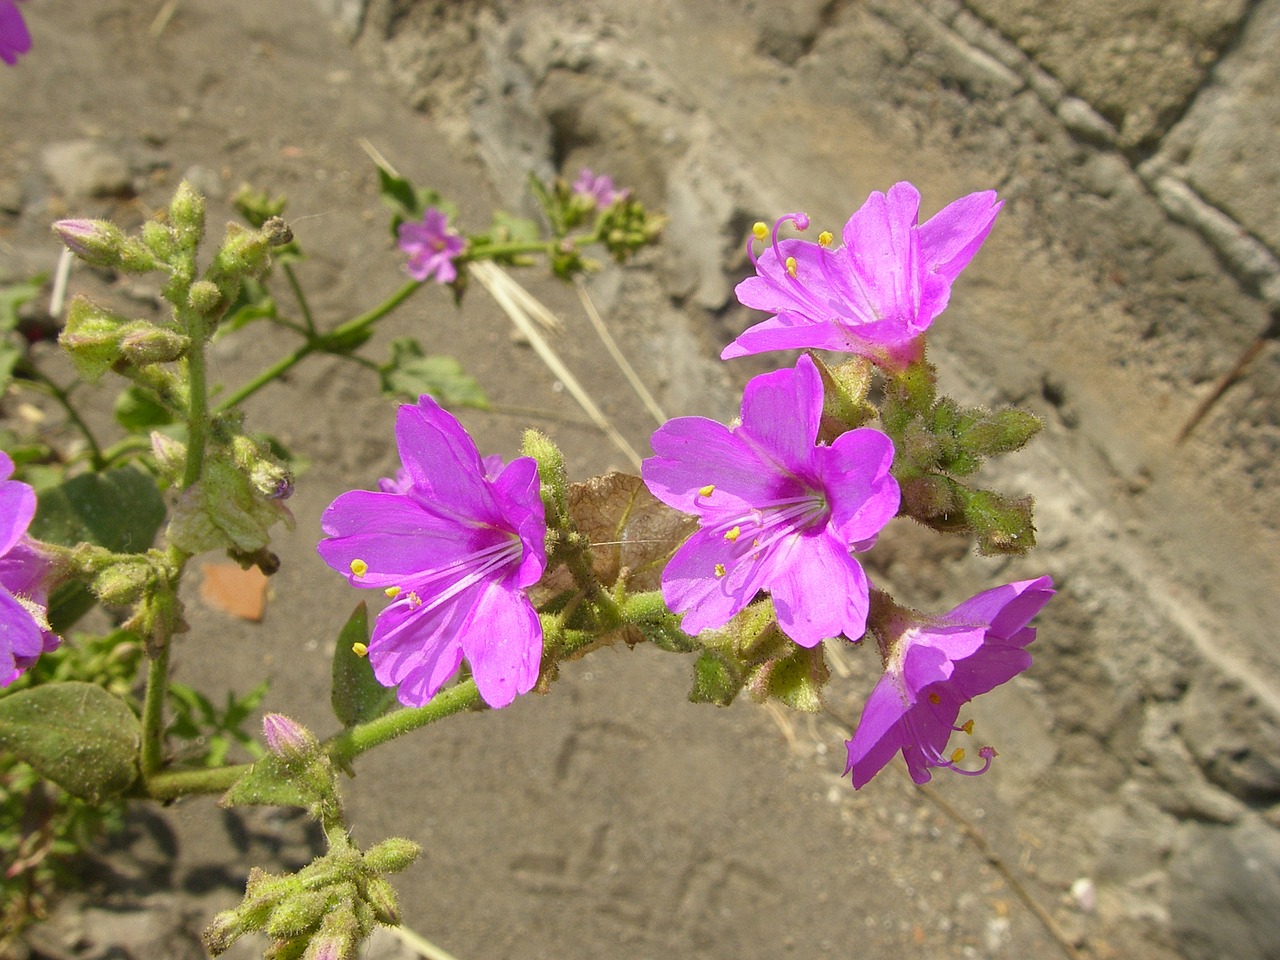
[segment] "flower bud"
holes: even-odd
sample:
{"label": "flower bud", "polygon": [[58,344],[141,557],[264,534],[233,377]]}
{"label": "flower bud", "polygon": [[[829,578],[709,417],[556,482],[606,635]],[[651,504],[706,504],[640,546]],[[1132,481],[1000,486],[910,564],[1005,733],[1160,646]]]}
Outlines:
{"label": "flower bud", "polygon": [[743,687],[743,682],[736,664],[723,651],[704,649],[699,656],[694,667],[694,684],[689,694],[689,701],[697,703],[710,703],[720,706],[729,706]]}
{"label": "flower bud", "polygon": [[365,868],[375,874],[396,873],[406,869],[421,853],[422,849],[420,845],[406,838],[392,837],[377,844],[363,854],[363,863]]}
{"label": "flower bud", "polygon": [[553,527],[560,526],[567,515],[568,476],[563,453],[549,437],[535,429],[527,429],[522,438],[522,453],[533,458],[537,463],[542,492],[542,498],[547,509],[549,533]]}
{"label": "flower bud", "polygon": [[362,884],[363,898],[372,909],[377,921],[385,925],[399,925],[400,919],[398,897],[392,885],[386,880],[380,877],[366,877]]}
{"label": "flower bud", "polygon": [[264,737],[270,750],[279,757],[288,760],[306,760],[314,756],[319,747],[317,739],[304,727],[286,716],[276,713],[267,713],[263,719]]}
{"label": "flower bud", "polygon": [[205,221],[205,204],[203,198],[188,181],[184,180],[179,186],[169,207],[169,220],[174,230],[174,234],[180,246],[188,253],[194,252],[203,237]]}
{"label": "flower bud", "polygon": [[139,327],[131,325],[129,331],[120,338],[120,349],[122,356],[134,366],[140,367],[152,364],[175,361],[185,355],[190,345],[189,338],[176,332],[147,324]]}
{"label": "flower bud", "polygon": [[286,939],[299,936],[315,928],[320,922],[330,905],[332,898],[329,892],[321,890],[303,892],[294,896],[286,897],[272,912],[266,926],[266,932],[271,936],[278,939]]}
{"label": "flower bud", "polygon": [[194,310],[202,315],[209,316],[218,312],[226,303],[223,297],[222,292],[216,284],[208,280],[201,280],[193,283],[188,292],[188,305]]}

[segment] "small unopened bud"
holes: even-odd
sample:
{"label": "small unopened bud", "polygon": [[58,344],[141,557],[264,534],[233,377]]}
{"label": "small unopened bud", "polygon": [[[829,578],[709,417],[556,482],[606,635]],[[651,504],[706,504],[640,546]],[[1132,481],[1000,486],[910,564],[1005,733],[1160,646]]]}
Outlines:
{"label": "small unopened bud", "polygon": [[229,910],[218,913],[201,934],[201,939],[211,956],[216,957],[225,952],[246,930],[236,910]]}
{"label": "small unopened bud", "polygon": [[120,349],[122,356],[135,366],[140,367],[152,364],[175,361],[185,355],[190,345],[189,337],[163,328],[145,324],[131,327],[120,339]]}
{"label": "small unopened bud", "polygon": [[404,870],[420,855],[422,849],[420,845],[406,838],[392,837],[377,844],[363,854],[363,865],[370,871],[376,874],[395,873]]}
{"label": "small unopened bud", "polygon": [[720,706],[729,706],[742,689],[743,683],[739,669],[723,651],[704,649],[699,656],[694,667],[694,684],[689,694],[690,701],[697,703],[710,703]]}
{"label": "small unopened bud", "polygon": [[72,253],[88,264],[98,266],[114,266],[118,260],[125,237],[120,229],[108,221],[81,219],[69,219],[55,222],[51,228]]}
{"label": "small unopened bud", "polygon": [[294,896],[287,897],[273,910],[266,926],[266,932],[271,936],[278,939],[285,939],[299,936],[315,928],[320,922],[330,905],[332,898],[329,892],[321,890],[303,892]]}
{"label": "small unopened bud", "polygon": [[158,431],[153,431],[150,436],[153,453],[163,476],[171,480],[175,480],[184,472],[187,453],[186,445],[181,441]]}
{"label": "small unopened bud", "polygon": [[522,454],[532,457],[537,463],[542,490],[542,497],[550,515],[548,519],[565,517],[567,510],[568,477],[563,453],[549,437],[537,430],[527,429],[522,437]]}
{"label": "small unopened bud", "polygon": [[400,924],[398,897],[390,882],[380,877],[367,877],[363,883],[363,895],[365,900],[372,909],[376,920],[382,924],[394,926]]}
{"label": "small unopened bud", "polygon": [[287,760],[303,760],[311,758],[319,747],[318,741],[307,729],[284,715],[276,713],[267,713],[263,719],[263,729],[268,748],[276,755]]}
{"label": "small unopened bud", "polygon": [[174,229],[176,239],[185,251],[192,252],[197,248],[203,236],[205,221],[205,204],[203,198],[188,181],[184,180],[179,186],[169,207],[169,220]]}
{"label": "small unopened bud", "polygon": [[952,484],[943,477],[930,475],[906,480],[901,487],[903,514],[919,519],[931,519],[957,512],[960,508],[952,492]]}
{"label": "small unopened bud", "polygon": [[225,302],[218,285],[208,280],[199,280],[192,284],[188,292],[188,305],[194,310],[203,315],[211,315],[218,311]]}

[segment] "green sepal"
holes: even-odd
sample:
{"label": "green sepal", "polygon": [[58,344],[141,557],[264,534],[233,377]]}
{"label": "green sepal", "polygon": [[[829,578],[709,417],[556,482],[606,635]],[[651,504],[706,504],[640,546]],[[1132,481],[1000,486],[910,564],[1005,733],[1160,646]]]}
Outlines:
{"label": "green sepal", "polygon": [[775,699],[796,710],[811,713],[821,712],[823,705],[822,690],[830,676],[821,645],[807,649],[793,644],[793,650],[784,657],[768,661],[755,670],[747,685],[753,697],[762,702]]}
{"label": "green sepal", "polygon": [[35,769],[38,773],[76,797],[95,803],[123,794],[136,779],[141,732],[139,722],[124,700],[91,683],[71,681],[45,684],[0,697],[0,746]]}
{"label": "green sepal", "polygon": [[293,806],[310,809],[316,798],[298,782],[295,766],[272,753],[255,763],[250,768],[218,801],[218,805],[225,808],[250,805]]}
{"label": "green sepal", "polygon": [[380,716],[396,703],[395,691],[379,683],[375,677],[367,656],[359,656],[352,648],[357,643],[367,646],[369,635],[367,604],[362,601],[355,609],[340,632],[333,657],[331,703],[335,716],[345,728],[372,720]]}
{"label": "green sepal", "polygon": [[729,706],[743,687],[743,680],[739,666],[734,660],[719,650],[704,649],[695,662],[693,686],[689,694],[689,701],[697,703],[710,703],[720,706]]}

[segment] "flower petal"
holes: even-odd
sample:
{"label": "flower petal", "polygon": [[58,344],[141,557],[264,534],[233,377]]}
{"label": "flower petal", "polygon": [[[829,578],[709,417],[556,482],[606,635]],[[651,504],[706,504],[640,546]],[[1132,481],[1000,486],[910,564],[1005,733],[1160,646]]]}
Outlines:
{"label": "flower petal", "polygon": [[538,679],[542,653],[542,627],[536,611],[522,592],[510,589],[500,584],[488,583],[479,593],[459,636],[481,696],[490,707],[499,708],[509,705],[516,697],[530,691]]}
{"label": "flower petal", "polygon": [[399,686],[397,697],[402,704],[413,707],[423,706],[457,670],[462,661],[463,651],[456,632],[466,612],[454,603],[433,608],[415,607],[406,600],[390,605],[378,616],[369,644],[369,657],[376,679],[385,686]]}
{"label": "flower petal", "polygon": [[848,756],[845,775],[851,774],[854,787],[861,788],[877,774],[907,742],[902,721],[912,704],[910,696],[896,681],[895,675],[885,672],[865,702],[860,719],[851,740],[846,742]]}
{"label": "flower petal", "polygon": [[813,360],[807,356],[801,356],[794,369],[784,369],[754,377],[745,387],[741,409],[741,425],[735,434],[754,443],[762,460],[771,460],[789,472],[805,478],[813,472],[814,448],[823,407],[823,384]]}
{"label": "flower petal", "polygon": [[813,647],[826,638],[844,635],[855,640],[865,633],[868,608],[868,582],[862,567],[834,537],[824,531],[794,538],[787,555],[778,559],[768,580],[779,628],[800,646]]}

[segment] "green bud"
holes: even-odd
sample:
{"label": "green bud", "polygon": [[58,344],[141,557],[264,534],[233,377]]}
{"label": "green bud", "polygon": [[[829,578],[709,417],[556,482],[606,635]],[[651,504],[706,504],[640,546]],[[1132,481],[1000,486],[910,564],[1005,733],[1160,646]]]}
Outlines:
{"label": "green bud", "polygon": [[398,873],[413,863],[423,850],[420,845],[406,838],[392,837],[377,844],[363,854],[363,864],[365,868],[375,874]]}
{"label": "green bud", "polygon": [[171,484],[175,484],[184,473],[187,453],[186,445],[181,441],[158,431],[152,431],[150,438],[153,452],[162,477]]}
{"label": "green bud", "polygon": [[81,260],[91,265],[119,269],[129,272],[146,272],[157,268],[158,264],[145,245],[134,239],[128,237],[111,222],[99,220],[72,219],[55,222],[52,228],[62,242]]}
{"label": "green bud", "polygon": [[285,897],[272,912],[265,928],[269,935],[278,939],[287,939],[300,936],[317,927],[330,906],[333,898],[328,890],[316,890]]}
{"label": "green bud", "polygon": [[392,885],[382,877],[373,876],[364,878],[361,884],[363,898],[372,910],[377,922],[387,925],[398,925],[400,921],[398,897]]}
{"label": "green bud", "polygon": [[205,222],[205,203],[203,198],[188,181],[184,180],[179,186],[169,207],[169,219],[179,246],[188,254],[194,253],[203,237]]}
{"label": "green bud", "polygon": [[232,457],[237,466],[248,475],[250,481],[260,494],[272,500],[287,499],[293,493],[293,477],[291,471],[276,459],[266,445],[244,435],[238,435],[232,439]]}
{"label": "green bud", "polygon": [[927,475],[906,480],[901,483],[902,513],[920,520],[933,519],[960,512],[961,506],[953,492],[953,483],[944,477],[933,475]]}
{"label": "green bud", "polygon": [[315,757],[319,750],[319,741],[306,728],[286,716],[276,713],[267,713],[263,719],[264,737],[271,752],[284,759],[295,761],[305,761]]}
{"label": "green bud", "polygon": [[111,564],[98,572],[92,581],[92,592],[104,603],[110,606],[122,606],[137,601],[156,578],[156,570],[145,557],[134,555],[119,555]]}
{"label": "green bud", "polygon": [[65,327],[59,337],[59,344],[66,350],[81,377],[90,382],[96,382],[120,357],[120,338],[133,322],[103,309],[82,296],[76,296],[69,305]]}
{"label": "green bud", "polygon": [[241,922],[238,911],[228,910],[218,913],[201,934],[201,940],[211,956],[216,957],[228,950],[232,944],[248,931]]}
{"label": "green bud", "polygon": [[889,376],[886,380],[886,391],[917,416],[923,418],[927,416],[933,407],[936,397],[936,368],[925,360],[913,361],[905,370]]}
{"label": "green bud", "polygon": [[176,235],[169,225],[156,220],[151,220],[144,223],[141,233],[143,243],[148,250],[162,262],[169,263],[175,259],[179,247]]}
{"label": "green bud", "polygon": [[122,356],[134,366],[139,367],[157,363],[172,362],[186,355],[190,342],[186,336],[163,328],[150,325],[131,324],[127,332],[120,338],[120,349]]}
{"label": "green bud", "polygon": [[218,285],[208,280],[201,280],[193,283],[188,291],[188,307],[205,316],[217,315],[226,304]]}
{"label": "green bud", "polygon": [[523,455],[532,457],[537,463],[543,501],[547,511],[549,528],[562,525],[567,517],[567,502],[568,480],[563,453],[549,437],[537,430],[529,429],[523,434],[521,450]]}
{"label": "green bud", "polygon": [[1021,448],[1040,432],[1043,425],[1041,420],[1030,412],[1014,408],[1008,408],[983,417],[967,429],[961,432],[959,439],[965,448],[983,458],[1014,451]]}
{"label": "green bud", "polygon": [[723,652],[718,650],[704,649],[696,660],[694,667],[694,683],[689,695],[689,701],[697,703],[710,703],[720,706],[729,706],[742,689],[743,681],[737,664]]}
{"label": "green bud", "polygon": [[1032,497],[1025,497],[1014,500],[986,490],[964,491],[966,517],[977,535],[980,554],[987,556],[996,555],[1023,555],[1035,546],[1035,532]]}

